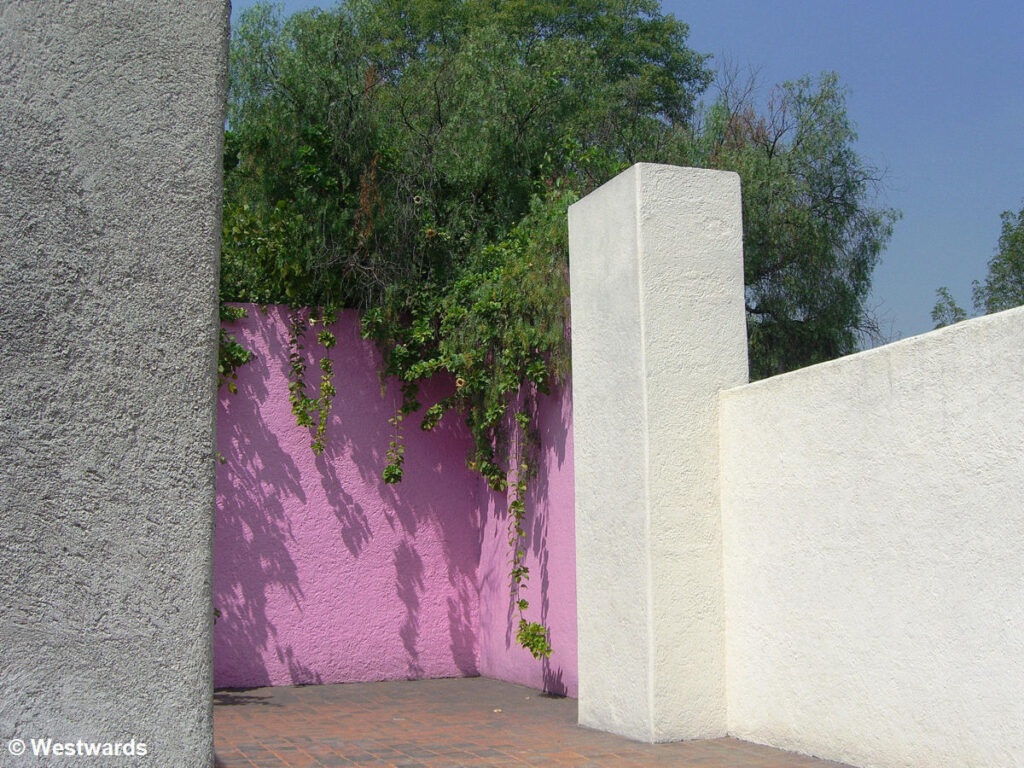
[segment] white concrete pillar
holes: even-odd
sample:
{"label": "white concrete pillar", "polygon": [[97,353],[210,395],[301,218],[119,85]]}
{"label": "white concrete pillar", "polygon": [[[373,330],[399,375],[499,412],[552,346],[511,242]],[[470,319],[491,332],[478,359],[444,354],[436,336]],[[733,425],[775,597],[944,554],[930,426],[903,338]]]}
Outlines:
{"label": "white concrete pillar", "polygon": [[717,391],[747,382],[740,185],[735,173],[638,163],[569,208],[575,466],[580,724],[649,742],[725,736],[724,611],[718,481]]}

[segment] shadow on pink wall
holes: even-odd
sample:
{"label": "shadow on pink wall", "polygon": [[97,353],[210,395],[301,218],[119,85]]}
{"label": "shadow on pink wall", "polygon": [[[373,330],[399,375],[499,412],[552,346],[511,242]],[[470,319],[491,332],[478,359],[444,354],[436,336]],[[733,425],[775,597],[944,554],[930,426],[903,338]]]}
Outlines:
{"label": "shadow on pink wall", "polygon": [[[541,419],[545,459],[532,495],[534,512],[528,542],[539,616],[551,616],[556,656],[542,664],[517,647],[509,621],[508,550],[504,528],[505,502],[465,467],[470,435],[454,413],[433,433],[422,433],[415,417],[405,422],[406,474],[400,485],[386,485],[380,480],[398,395],[393,384],[382,393],[377,374],[379,359],[373,346],[359,338],[356,314],[345,313],[334,329],[340,343],[332,350],[337,390],[326,452],[315,458],[309,447],[309,430],[296,427],[288,399],[287,310],[249,308],[249,317],[230,329],[257,357],[239,371],[237,396],[222,390],[218,418],[218,448],[227,461],[218,467],[214,581],[215,606],[220,613],[214,632],[215,685],[223,688],[487,674],[571,694],[575,693],[575,588],[572,533],[571,431],[567,398],[549,399]],[[424,403],[441,394],[440,383],[424,392]],[[570,525],[550,523],[554,506]],[[309,366],[310,381],[320,377],[315,363]]]}
{"label": "shadow on pink wall", "polygon": [[577,692],[577,660],[574,501],[572,462],[571,400],[566,386],[549,397],[540,398],[537,410],[532,416],[540,434],[540,452],[537,475],[531,482],[527,502],[526,548],[530,579],[523,595],[530,603],[529,620],[539,620],[549,628],[553,653],[549,659],[536,660],[515,641],[518,617],[509,588],[509,562],[507,500],[504,495],[485,491],[482,547],[479,574],[480,604],[479,642],[482,674],[542,689],[553,694],[575,696]]}

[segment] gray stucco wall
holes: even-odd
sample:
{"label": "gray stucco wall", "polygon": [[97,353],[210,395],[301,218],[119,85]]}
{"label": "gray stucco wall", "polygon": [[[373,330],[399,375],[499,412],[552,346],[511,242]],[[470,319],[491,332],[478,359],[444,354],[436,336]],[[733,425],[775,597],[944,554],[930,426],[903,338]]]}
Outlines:
{"label": "gray stucco wall", "polygon": [[[143,741],[148,748],[145,766],[205,766],[213,763],[211,703],[211,544],[214,501],[213,460],[222,125],[226,75],[228,4],[225,0],[39,0],[0,3],[0,574],[0,765],[45,765],[39,757],[10,757],[7,740],[49,737],[59,741]],[[90,765],[127,765],[141,760],[88,760]]]}

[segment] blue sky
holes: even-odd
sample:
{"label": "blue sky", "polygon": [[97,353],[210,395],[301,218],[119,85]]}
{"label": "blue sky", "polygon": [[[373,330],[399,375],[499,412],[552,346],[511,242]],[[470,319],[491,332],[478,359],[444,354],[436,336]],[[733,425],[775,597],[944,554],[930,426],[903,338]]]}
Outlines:
{"label": "blue sky", "polygon": [[[728,61],[742,69],[754,68],[763,87],[804,76],[835,70],[849,90],[848,112],[858,129],[860,155],[886,172],[880,202],[904,212],[875,275],[872,299],[887,334],[896,339],[929,330],[936,288],[945,284],[966,309],[971,310],[971,280],[983,277],[999,236],[1001,211],[1024,207],[1024,3],[1019,0],[887,0],[663,0],[663,10],[690,25],[690,47],[714,55],[713,65]],[[311,0],[287,0],[284,12],[334,4]],[[254,0],[236,0],[232,16],[252,4]]]}

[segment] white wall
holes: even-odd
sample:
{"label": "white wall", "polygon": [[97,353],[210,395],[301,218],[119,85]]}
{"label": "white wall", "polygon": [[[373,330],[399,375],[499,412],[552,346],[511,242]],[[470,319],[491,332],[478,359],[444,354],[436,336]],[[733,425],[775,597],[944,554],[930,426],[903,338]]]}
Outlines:
{"label": "white wall", "polygon": [[569,211],[576,521],[579,715],[582,724],[649,742],[725,735],[724,642],[716,441],[718,390],[746,381],[746,338],[744,325],[739,178],[731,173],[639,163],[571,207]]}
{"label": "white wall", "polygon": [[966,766],[1002,768],[1024,764],[1024,314],[1024,307],[972,321],[856,355],[721,393],[720,434],[726,626],[728,729],[741,738],[864,766]]}

